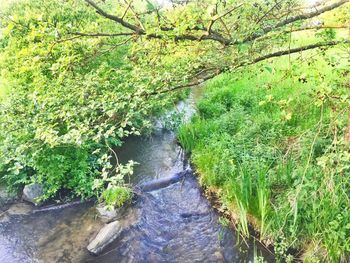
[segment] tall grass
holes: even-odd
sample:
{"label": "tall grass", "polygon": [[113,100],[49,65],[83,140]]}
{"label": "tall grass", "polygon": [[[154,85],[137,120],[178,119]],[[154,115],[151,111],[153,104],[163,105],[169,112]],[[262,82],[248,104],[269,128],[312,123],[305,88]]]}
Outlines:
{"label": "tall grass", "polygon": [[[319,93],[334,92],[338,94],[347,94],[347,89],[340,84],[341,77],[340,70],[335,70],[327,57],[314,56],[310,64],[301,64],[297,61],[290,65],[288,59],[278,59],[268,64],[254,66],[237,74],[225,74],[207,84],[205,95],[198,105],[198,114],[188,123],[179,128],[179,141],[189,153],[200,175],[200,181],[203,185],[219,189],[220,197],[223,203],[239,215],[239,227],[243,234],[248,234],[248,219],[254,217],[262,238],[275,240],[276,253],[279,258],[287,258],[289,248],[304,250],[305,260],[324,260],[328,262],[347,261],[350,251],[350,161],[348,153],[348,145],[342,140],[346,119],[345,104],[334,100],[323,101],[319,106]],[[335,53],[333,49],[329,56]]]}

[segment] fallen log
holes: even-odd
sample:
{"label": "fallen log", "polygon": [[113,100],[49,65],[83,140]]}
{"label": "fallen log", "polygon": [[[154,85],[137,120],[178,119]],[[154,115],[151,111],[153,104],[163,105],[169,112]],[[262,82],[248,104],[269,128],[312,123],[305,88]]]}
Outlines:
{"label": "fallen log", "polygon": [[152,180],[148,182],[144,183],[137,187],[138,188],[142,191],[140,192],[148,192],[155,191],[160,189],[165,188],[173,184],[177,183],[181,181],[187,176],[189,175],[191,171],[188,169],[184,171],[171,176],[158,179]]}

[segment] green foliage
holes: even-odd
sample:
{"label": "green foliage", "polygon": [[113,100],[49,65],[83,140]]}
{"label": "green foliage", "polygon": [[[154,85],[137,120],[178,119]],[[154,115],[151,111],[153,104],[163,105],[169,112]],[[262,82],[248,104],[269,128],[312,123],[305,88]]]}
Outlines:
{"label": "green foliage", "polygon": [[143,72],[131,60],[132,46],[127,44],[120,47],[118,39],[108,39],[81,37],[74,38],[67,36],[69,32],[102,30],[117,32],[121,29],[114,23],[103,19],[81,1],[20,1],[12,6],[1,16],[0,55],[0,65],[1,79],[5,80],[8,92],[0,105],[0,175],[13,189],[32,182],[42,183],[45,190],[44,199],[55,196],[61,189],[69,190],[73,195],[85,198],[100,195],[105,187],[124,187],[123,177],[131,165],[111,165],[115,158],[112,148],[120,146],[124,138],[133,135],[138,135],[150,129],[153,117],[171,106],[178,97],[165,95],[146,96],[149,90],[153,91],[156,84],[149,81],[152,77]]}
{"label": "green foliage", "polygon": [[132,195],[130,188],[126,187],[117,186],[104,190],[101,197],[104,203],[106,204],[107,208],[112,208],[116,206],[119,207],[123,205],[123,204],[131,199]]}
{"label": "green foliage", "polygon": [[[126,137],[150,131],[154,117],[172,106],[184,93],[165,93],[170,89],[181,90],[181,86],[194,79],[200,82],[219,72],[227,72],[281,48],[291,48],[316,42],[342,39],[333,29],[320,30],[306,38],[289,32],[290,27],[301,30],[302,21],[275,28],[282,20],[299,14],[301,1],[245,1],[238,7],[236,1],[195,0],[185,4],[176,4],[173,9],[163,8],[149,1],[136,0],[130,5],[112,0],[98,1],[98,5],[108,13],[121,17],[139,29],[125,28],[122,23],[105,18],[85,1],[61,0],[53,1],[23,0],[14,2],[0,12],[0,78],[6,86],[6,96],[2,95],[0,106],[0,176],[10,186],[16,188],[32,182],[41,183],[45,190],[44,198],[54,197],[63,189],[83,198],[98,196],[108,206],[119,206],[132,196],[123,179],[132,175],[133,161],[121,166],[113,149],[120,146]],[[240,227],[243,233],[248,234],[248,219],[251,214],[259,220],[261,233],[277,240],[277,236],[286,236],[281,242],[281,256],[285,256],[288,246],[303,247],[311,238],[316,244],[312,251],[325,251],[327,259],[343,260],[348,250],[348,187],[349,161],[348,146],[341,136],[346,119],[343,109],[347,106],[348,94],[342,81],[348,72],[348,65],[339,63],[339,56],[330,55],[320,60],[320,56],[308,59],[309,67],[301,66],[302,56],[294,63],[284,61],[252,68],[237,75],[226,74],[210,83],[206,97],[198,105],[199,113],[190,124],[179,127],[179,138],[186,151],[192,152],[193,161],[201,173],[201,183],[222,189],[222,199],[227,207],[236,206],[241,216]],[[349,6],[343,6],[334,21],[343,23],[349,19]],[[165,121],[166,128],[177,128],[180,116],[172,115]]]}
{"label": "green foliage", "polygon": [[278,59],[268,65],[275,70],[265,70],[265,65],[254,66],[239,73],[222,75],[207,85],[206,92],[198,106],[198,115],[193,118],[191,123],[180,127],[178,139],[187,151],[191,152],[191,157],[200,175],[200,180],[203,185],[218,189],[224,206],[234,210],[240,216],[239,228],[243,234],[248,234],[248,220],[251,215],[257,220],[262,239],[271,237],[275,242],[276,256],[283,261],[292,259],[288,252],[290,248],[304,249],[307,260],[317,258],[331,262],[346,261],[350,249],[349,212],[347,208],[349,204],[350,165],[349,146],[344,139],[344,134],[347,123],[347,83],[349,79],[346,60],[338,59],[335,68],[332,59],[339,50],[332,50],[324,57],[319,54],[311,53],[308,65],[300,64],[295,58],[290,66],[285,59]]}

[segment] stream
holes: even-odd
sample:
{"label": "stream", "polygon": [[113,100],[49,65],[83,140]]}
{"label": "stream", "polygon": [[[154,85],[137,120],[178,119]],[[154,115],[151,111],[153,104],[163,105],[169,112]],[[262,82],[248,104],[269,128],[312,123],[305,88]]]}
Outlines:
{"label": "stream", "polygon": [[[262,256],[267,262],[274,262],[273,255],[258,243],[250,239],[243,240],[233,229],[220,223],[219,216],[204,196],[180,146],[176,143],[176,137],[173,132],[165,131],[159,123],[158,128],[152,136],[146,138],[140,137],[129,138],[117,152],[121,163],[131,159],[139,163],[135,168],[131,181],[134,185],[139,185],[154,179],[167,177],[184,171],[187,175],[180,181],[155,191],[145,192],[138,196],[133,203],[121,211],[119,219],[128,222],[136,222],[125,230],[97,256],[90,254],[86,247],[105,223],[98,218],[94,202],[78,203],[61,207],[56,207],[43,211],[25,203],[16,203],[9,207],[6,213],[0,216],[0,263],[35,262],[51,263],[56,262],[93,262],[97,263],[130,262],[253,262],[256,255]],[[195,108],[195,101],[201,92],[197,91],[191,94],[190,98],[177,106],[177,111],[184,112],[185,117],[189,119]]]}

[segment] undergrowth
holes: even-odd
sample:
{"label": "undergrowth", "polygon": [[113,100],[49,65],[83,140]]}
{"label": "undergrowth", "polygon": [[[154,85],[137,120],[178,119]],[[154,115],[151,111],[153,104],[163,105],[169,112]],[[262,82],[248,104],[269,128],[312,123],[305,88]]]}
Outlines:
{"label": "undergrowth", "polygon": [[311,54],[313,58],[304,63],[295,58],[290,65],[285,57],[266,64],[254,66],[241,72],[223,75],[207,84],[205,95],[198,104],[198,113],[189,124],[182,125],[179,130],[179,140],[182,145],[191,155],[192,160],[200,176],[200,182],[207,187],[216,189],[224,206],[235,212],[239,217],[238,226],[242,233],[248,235],[248,218],[253,218],[263,240],[274,240],[276,258],[282,261],[290,257],[289,250],[296,249],[304,251],[302,260],[309,262],[336,262],[349,260],[350,244],[350,165],[349,144],[344,140],[348,91],[346,87],[350,76],[343,61],[334,62],[333,50],[326,56]]}

